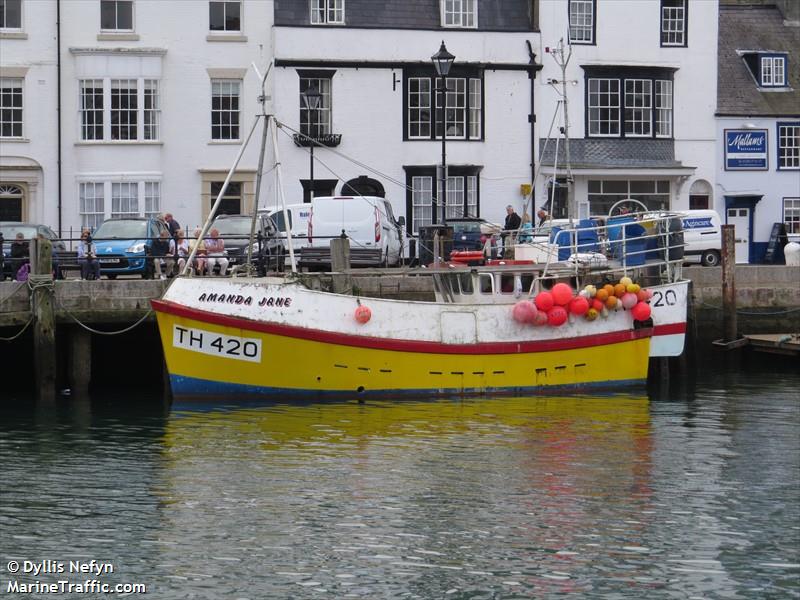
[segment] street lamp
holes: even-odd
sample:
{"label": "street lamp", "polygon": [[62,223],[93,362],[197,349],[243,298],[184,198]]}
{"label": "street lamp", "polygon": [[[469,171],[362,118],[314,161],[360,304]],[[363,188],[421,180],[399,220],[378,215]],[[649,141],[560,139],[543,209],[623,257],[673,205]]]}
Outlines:
{"label": "street lamp", "polygon": [[447,123],[446,114],[446,78],[454,61],[455,56],[448,52],[443,41],[442,42],[439,51],[431,57],[435,69],[441,84],[438,90],[442,91],[442,155],[441,178],[440,189],[437,195],[437,206],[433,216],[435,224],[437,220],[437,214],[439,206],[442,206],[442,221],[446,221],[447,182],[446,155],[446,135],[447,131],[446,127]]}
{"label": "street lamp", "polygon": [[309,119],[308,136],[310,139],[310,173],[309,196],[312,200],[314,196],[314,148],[315,144],[314,133],[314,118],[319,107],[322,96],[315,84],[311,84],[302,95],[305,106],[309,113]]}

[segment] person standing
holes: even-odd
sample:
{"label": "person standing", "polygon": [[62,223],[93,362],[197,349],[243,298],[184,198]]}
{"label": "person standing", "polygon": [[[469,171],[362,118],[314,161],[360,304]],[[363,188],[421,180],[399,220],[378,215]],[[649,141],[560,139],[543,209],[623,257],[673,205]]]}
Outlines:
{"label": "person standing", "polygon": [[181,229],[179,222],[176,221],[171,213],[166,213],[164,216],[164,220],[168,227],[170,235],[174,240],[178,239],[177,238],[177,231]]}
{"label": "person standing", "polygon": [[[161,279],[165,279],[167,275],[172,275],[174,261],[173,257],[169,255],[170,249],[169,230],[161,229],[159,238],[154,240],[152,246],[151,250],[154,266],[155,275]],[[162,261],[164,265],[162,271]]]}
{"label": "person standing", "polygon": [[12,280],[16,280],[18,272],[24,263],[25,264],[29,259],[29,242],[25,238],[23,232],[17,232],[14,240],[10,245],[10,252],[11,276]]}
{"label": "person standing", "polygon": [[508,257],[507,249],[511,247],[517,231],[520,227],[522,222],[520,216],[515,211],[512,205],[506,206],[507,215],[504,223],[503,232],[501,236],[503,245],[503,257]]}

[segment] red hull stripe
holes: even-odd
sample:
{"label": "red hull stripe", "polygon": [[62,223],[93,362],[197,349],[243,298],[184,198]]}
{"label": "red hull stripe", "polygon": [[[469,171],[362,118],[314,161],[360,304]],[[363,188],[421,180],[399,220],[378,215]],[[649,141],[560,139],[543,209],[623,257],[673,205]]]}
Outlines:
{"label": "red hull stripe", "polygon": [[687,326],[685,322],[680,323],[675,323],[656,326],[653,329],[653,335],[656,336],[668,335],[677,334],[685,334],[686,332]]}
{"label": "red hull stripe", "polygon": [[590,347],[619,343],[652,336],[652,328],[628,330],[574,338],[520,342],[493,342],[473,344],[445,344],[436,342],[388,339],[330,332],[287,325],[254,321],[238,317],[217,314],[202,310],[186,307],[169,301],[151,300],[154,310],[211,324],[319,342],[356,347],[395,351],[444,354],[509,354],[543,352]]}

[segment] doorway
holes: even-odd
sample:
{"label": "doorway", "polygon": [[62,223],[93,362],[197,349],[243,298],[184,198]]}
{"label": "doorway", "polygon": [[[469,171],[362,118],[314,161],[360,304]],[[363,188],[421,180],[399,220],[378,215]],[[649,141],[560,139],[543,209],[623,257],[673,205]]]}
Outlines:
{"label": "doorway", "polygon": [[24,194],[22,188],[16,185],[10,184],[0,185],[0,221],[10,221],[19,222],[23,221],[23,206]]}
{"label": "doorway", "polygon": [[749,252],[750,242],[750,208],[727,208],[727,224],[735,226],[735,259],[737,264],[742,263],[748,263],[750,258]]}

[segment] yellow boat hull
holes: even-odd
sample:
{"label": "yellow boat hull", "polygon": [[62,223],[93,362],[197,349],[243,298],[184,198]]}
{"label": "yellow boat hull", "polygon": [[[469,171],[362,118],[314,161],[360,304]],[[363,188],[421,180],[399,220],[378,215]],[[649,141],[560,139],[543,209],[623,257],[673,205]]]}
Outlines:
{"label": "yellow boat hull", "polygon": [[520,343],[501,343],[461,345],[366,338],[228,317],[157,300],[154,304],[173,392],[178,397],[260,396],[358,396],[493,394],[521,394],[564,389],[616,388],[626,385],[642,385],[647,379],[650,337],[650,329],[627,330],[580,338]]}

